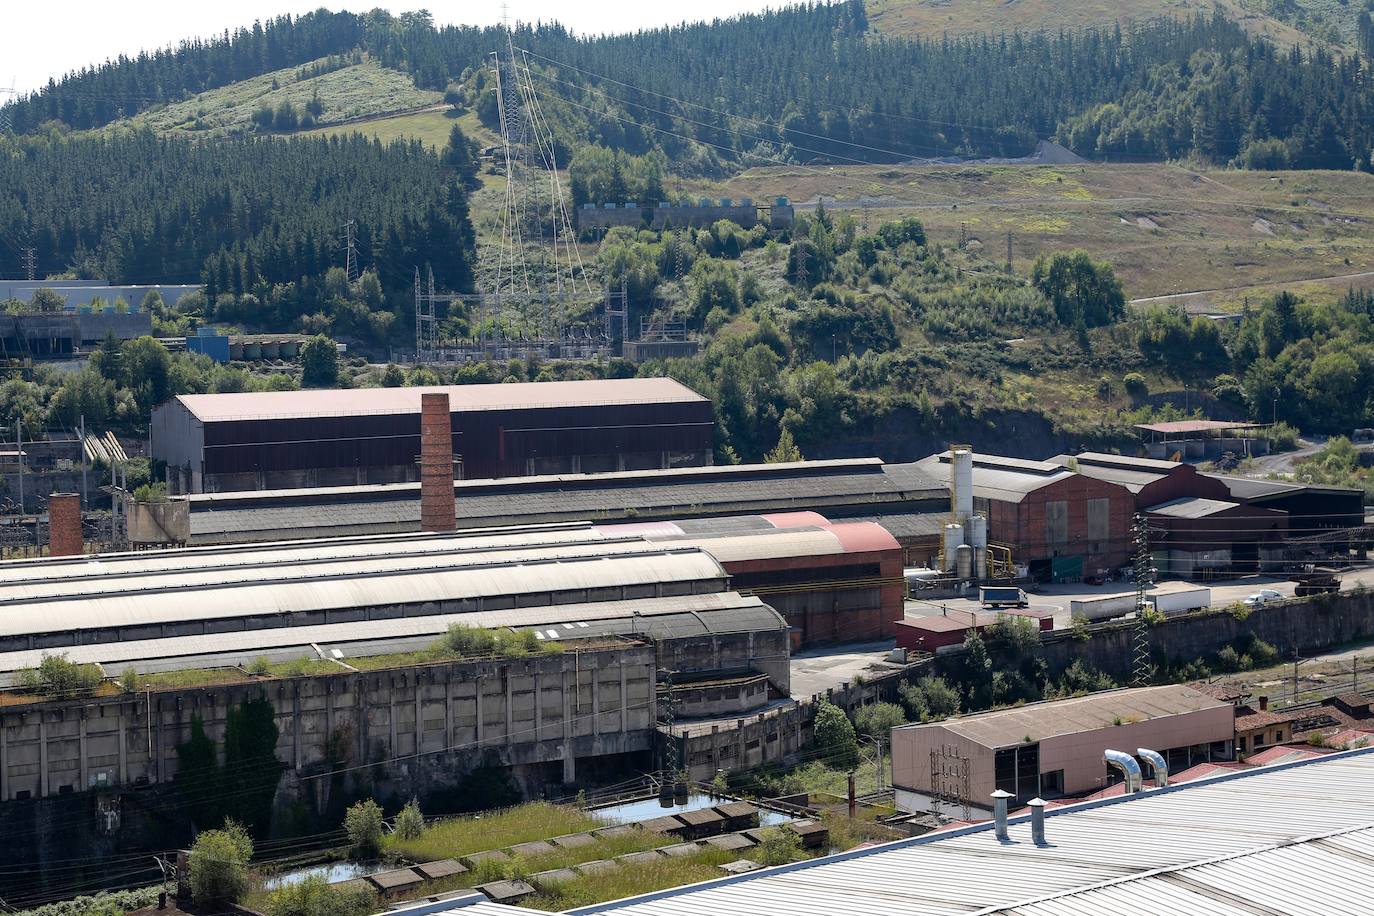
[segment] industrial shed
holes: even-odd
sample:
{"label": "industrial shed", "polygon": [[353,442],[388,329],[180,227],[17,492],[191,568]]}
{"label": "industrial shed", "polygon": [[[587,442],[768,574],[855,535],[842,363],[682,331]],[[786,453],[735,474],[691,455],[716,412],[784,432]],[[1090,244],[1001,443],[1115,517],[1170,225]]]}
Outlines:
{"label": "industrial shed", "polygon": [[1123,486],[1135,495],[1137,511],[1181,498],[1194,497],[1217,500],[1230,500],[1229,490],[1221,480],[1200,473],[1195,465],[1164,460],[1085,452],[1075,456],[1061,455],[1051,460],[1081,475]]}
{"label": "industrial shed", "polygon": [[1194,578],[1236,573],[1253,573],[1282,564],[1289,518],[1285,512],[1223,500],[1189,497],[1181,497],[1146,509],[1151,531],[1150,544],[1154,564],[1162,578]]}
{"label": "industrial shed", "polygon": [[45,651],[65,652],[73,660],[109,664],[137,662],[140,670],[182,667],[194,657],[201,666],[239,664],[258,656],[293,658],[316,654],[316,646],[334,646],[346,655],[406,651],[428,645],[452,623],[533,630],[540,639],[624,636],[658,640],[666,658],[680,655],[684,671],[761,671],[787,689],[787,624],[761,600],[730,591],[726,573],[711,555],[692,545],[655,545],[635,536],[613,537],[581,525],[519,531],[474,532],[455,536],[408,535],[0,563],[0,673],[35,665]]}
{"label": "industrial shed", "polygon": [[151,432],[153,457],[166,462],[169,487],[176,494],[407,482],[418,480],[421,395],[442,392],[449,396],[456,478],[486,478],[693,466],[710,464],[714,421],[710,402],[673,379],[652,378],[461,386],[181,395],[153,409]]}
{"label": "industrial shed", "polygon": [[[927,476],[910,465],[888,465],[875,458],[770,464],[717,466],[573,475],[552,475],[494,480],[461,480],[454,484],[459,529],[549,522],[711,518],[812,509],[836,520],[879,521],[895,516],[904,530],[938,531],[948,508],[948,485]],[[189,497],[191,544],[220,544],[278,540],[296,536],[319,537],[416,531],[420,523],[418,483],[251,492],[200,494]]]}
{"label": "industrial shed", "polygon": [[[988,518],[989,543],[1011,548],[1013,563],[1027,568],[1030,576],[1038,580],[1066,581],[1104,575],[1125,564],[1130,550],[1130,526],[1136,500],[1130,491],[1120,484],[1078,474],[1053,461],[1034,461],[982,454],[973,455],[973,511]],[[950,478],[950,453],[942,451],[917,463],[918,468],[932,478]]]}
{"label": "industrial shed", "polygon": [[709,552],[731,576],[732,589],[763,598],[788,621],[793,633],[793,648],[890,638],[904,613],[904,585],[901,547],[883,527],[871,522],[832,522],[813,512],[794,512],[752,517],[600,526],[609,535],[637,534],[659,545],[689,544]]}

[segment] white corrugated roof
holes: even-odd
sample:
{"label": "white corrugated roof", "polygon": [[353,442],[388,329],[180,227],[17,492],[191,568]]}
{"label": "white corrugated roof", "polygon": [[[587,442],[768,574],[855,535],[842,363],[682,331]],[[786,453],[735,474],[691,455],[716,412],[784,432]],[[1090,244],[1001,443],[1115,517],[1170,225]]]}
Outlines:
{"label": "white corrugated roof", "polygon": [[[706,594],[643,599],[632,602],[599,602],[415,617],[404,617],[296,627],[280,627],[156,639],[136,640],[0,653],[0,672],[10,672],[38,666],[43,656],[58,652],[74,663],[100,663],[116,674],[126,664],[171,659],[184,659],[187,667],[196,666],[196,657],[241,656],[250,659],[273,650],[301,648],[303,654],[313,654],[310,646],[356,645],[410,639],[425,641],[441,636],[454,622],[485,628],[562,626],[571,638],[581,635],[576,624],[628,618],[634,613],[643,618],[763,607],[761,600],[731,591]],[[344,651],[349,657],[397,650],[390,645],[377,645],[365,650]],[[149,670],[140,663],[139,671]]]}
{"label": "white corrugated roof", "polygon": [[996,913],[1066,916],[1070,914],[1348,914],[1374,911],[1366,878],[1374,852],[1374,751],[1361,750],[1272,767],[1236,772],[1146,793],[1054,809],[1046,817],[1047,846],[1032,843],[1028,817],[1013,818],[1008,843],[997,841],[990,823],[570,911],[574,914],[614,913],[620,916],[821,916],[856,913],[866,916],[941,916],[945,914]]}
{"label": "white corrugated roof", "polygon": [[375,607],[515,594],[723,578],[721,567],[709,554],[694,548],[657,548],[647,544],[605,543],[466,556],[460,565],[451,558],[406,561],[403,565],[391,558],[346,560],[257,570],[236,578],[236,571],[197,570],[157,577],[152,588],[131,575],[128,589],[109,591],[109,583],[74,580],[8,586],[1,590],[0,636],[185,621],[285,614],[316,610]]}

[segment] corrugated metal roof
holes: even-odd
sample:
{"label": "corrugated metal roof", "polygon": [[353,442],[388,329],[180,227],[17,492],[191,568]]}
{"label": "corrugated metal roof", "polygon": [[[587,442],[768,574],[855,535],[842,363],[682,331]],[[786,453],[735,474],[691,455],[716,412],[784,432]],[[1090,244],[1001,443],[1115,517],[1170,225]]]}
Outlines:
{"label": "corrugated metal roof", "polygon": [[612,550],[624,549],[625,544],[643,543],[641,539],[604,533],[584,523],[519,530],[477,530],[445,534],[415,533],[336,539],[269,542],[250,546],[223,546],[89,555],[80,557],[40,558],[0,563],[0,602],[9,596],[9,590],[25,583],[53,583],[66,580],[88,582],[93,587],[110,588],[116,579],[134,577],[145,579],[168,573],[183,574],[196,570],[214,570],[230,577],[256,569],[269,576],[294,575],[286,568],[349,560],[395,562],[398,567],[413,559],[457,557],[510,551],[514,557],[532,550],[578,550],[588,545],[605,545]]}
{"label": "corrugated metal roof", "polygon": [[1032,703],[1023,706],[947,719],[942,722],[904,726],[903,729],[940,729],[958,734],[986,747],[996,748],[1020,744],[1028,734],[1034,740],[1108,727],[1121,721],[1145,720],[1187,713],[1209,708],[1230,708],[1228,704],[1184,684],[1104,691],[1080,697]]}
{"label": "corrugated metal roof", "polygon": [[509,409],[556,408],[636,404],[704,402],[708,400],[670,377],[621,379],[560,381],[498,384],[351,389],[325,389],[292,391],[181,395],[174,398],[202,423],[248,419],[279,419],[346,416],[381,413],[419,413],[423,393],[447,393],[453,412]]}
{"label": "corrugated metal roof", "polygon": [[45,654],[61,651],[71,662],[104,664],[113,672],[130,663],[182,658],[187,668],[197,665],[196,657],[240,657],[246,661],[272,650],[300,647],[302,654],[314,654],[311,645],[342,648],[345,659],[402,650],[392,643],[402,640],[428,644],[455,623],[486,628],[538,629],[561,628],[575,638],[636,633],[635,615],[641,619],[638,632],[647,634],[658,619],[685,618],[702,634],[764,628],[786,624],[758,598],[733,592],[721,593],[521,608],[506,610],[369,620],[298,627],[283,627],[0,653],[0,673],[36,666]]}
{"label": "corrugated metal roof", "polygon": [[[975,497],[1007,502],[1019,503],[1031,492],[1073,476],[1072,472],[1049,462],[1034,462],[1015,459],[998,459],[995,464],[989,465],[989,456],[975,455],[973,467],[973,487]],[[918,466],[925,474],[938,479],[949,480],[950,470],[947,453],[938,453],[918,462]]]}
{"label": "corrugated metal roof", "polygon": [[[455,485],[459,525],[466,527],[518,522],[624,519],[631,508],[642,518],[736,515],[803,509],[825,511],[825,506],[910,506],[910,501],[947,498],[947,485],[907,470],[893,476],[876,458],[856,461],[808,463],[787,469],[719,468],[489,481],[459,481]],[[340,488],[328,491],[297,491],[275,494],[235,494],[192,498],[192,541],[204,543],[277,539],[283,531],[352,533],[414,530],[419,524],[418,485],[396,485],[386,488]]]}
{"label": "corrugated metal roof", "polygon": [[1239,508],[1240,503],[1192,497],[1182,497],[1145,509],[1147,513],[1182,519],[1200,519],[1233,509]]}
{"label": "corrugated metal roof", "polygon": [[833,856],[573,910],[572,914],[615,913],[621,916],[825,916],[858,913],[868,916],[931,916],[1002,913],[1041,916],[1143,914],[1341,914],[1370,912],[1367,873],[1374,856],[1374,752],[1354,751],[1289,765],[1224,774],[1160,790],[1055,809],[1046,813],[1047,846],[1032,843],[1028,816],[1013,818],[1006,844],[998,841],[989,822]]}
{"label": "corrugated metal roof", "polygon": [[[589,545],[582,556],[566,556],[555,562],[536,552],[524,560],[495,556],[491,565],[458,566],[435,564],[398,569],[359,560],[308,566],[309,578],[268,578],[258,574],[233,583],[213,571],[195,571],[176,578],[175,585],[107,592],[76,582],[11,587],[0,620],[0,636],[189,621],[293,614],[307,611],[411,605],[473,598],[607,587],[723,579],[724,573],[710,554],[691,548],[610,553],[604,545]],[[44,599],[48,591],[64,587],[72,593]]]}

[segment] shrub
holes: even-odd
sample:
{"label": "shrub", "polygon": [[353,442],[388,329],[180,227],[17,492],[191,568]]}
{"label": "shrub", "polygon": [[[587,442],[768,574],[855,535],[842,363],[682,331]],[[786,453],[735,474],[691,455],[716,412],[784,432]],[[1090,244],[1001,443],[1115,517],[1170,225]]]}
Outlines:
{"label": "shrub", "polygon": [[99,667],[93,664],[80,664],[69,661],[64,653],[57,655],[43,654],[38,668],[22,670],[19,674],[20,685],[33,691],[60,698],[67,697],[80,691],[93,689],[101,684],[102,676]]}
{"label": "shrub", "polygon": [[792,831],[774,827],[766,831],[762,841],[754,852],[754,858],[760,865],[771,866],[786,864],[797,858],[801,852],[800,838]]}
{"label": "shrub", "polygon": [[266,916],[366,916],[375,909],[376,895],[364,888],[345,889],[330,885],[323,876],[312,875],[297,883],[283,886],[271,893],[264,908]]}
{"label": "shrub", "polygon": [[384,825],[382,809],[374,800],[369,798],[350,806],[345,813],[344,829],[353,847],[353,854],[360,856],[374,856],[381,848]]}
{"label": "shrub", "polygon": [[423,815],[419,807],[417,799],[412,798],[403,808],[396,817],[394,824],[394,834],[402,840],[409,840],[418,839],[423,832],[425,823]]}
{"label": "shrub", "polygon": [[132,693],[137,690],[138,685],[136,669],[132,666],[128,666],[121,674],[119,680],[120,688],[123,693]]}
{"label": "shrub", "polygon": [[461,624],[451,624],[442,640],[442,647],[449,652],[460,657],[472,657],[493,655],[496,645],[496,635],[491,631],[477,627]]}
{"label": "shrub", "polygon": [[891,703],[877,703],[865,706],[858,710],[855,716],[855,725],[858,732],[885,742],[892,728],[906,724],[908,720],[901,706]]}
{"label": "shrub", "polygon": [[1297,443],[1299,436],[1299,430],[1284,421],[1273,425],[1267,430],[1265,437],[1273,451],[1289,451],[1297,448]]}
{"label": "shrub", "polygon": [[1222,648],[1217,655],[1217,665],[1220,670],[1230,673],[1240,670],[1241,666],[1240,655],[1234,647],[1229,645]]}
{"label": "shrub", "polygon": [[1124,376],[1122,382],[1125,390],[1133,399],[1144,399],[1148,394],[1148,386],[1145,379],[1140,373],[1132,372]]}
{"label": "shrub", "polygon": [[817,748],[832,767],[846,771],[853,770],[859,762],[858,744],[854,726],[841,709],[826,700],[821,700],[813,724],[813,737]]}
{"label": "shrub", "polygon": [[168,502],[168,492],[166,483],[162,482],[144,484],[134,489],[133,494],[134,501],[140,503],[158,504]]}
{"label": "shrub", "polygon": [[249,888],[247,865],[253,853],[253,844],[245,829],[233,820],[226,819],[223,829],[204,831],[196,840],[189,853],[189,879],[193,899],[197,905],[219,905],[239,902],[246,894]]}

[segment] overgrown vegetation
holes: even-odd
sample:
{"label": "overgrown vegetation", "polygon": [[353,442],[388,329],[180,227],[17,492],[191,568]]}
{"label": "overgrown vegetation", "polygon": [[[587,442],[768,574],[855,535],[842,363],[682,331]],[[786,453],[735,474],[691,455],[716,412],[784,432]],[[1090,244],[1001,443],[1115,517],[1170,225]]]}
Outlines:
{"label": "overgrown vegetation", "polygon": [[99,666],[94,664],[78,664],[67,659],[65,653],[54,655],[44,653],[37,668],[23,669],[17,673],[19,684],[25,689],[51,698],[62,699],[88,692],[100,686],[103,679]]}
{"label": "overgrown vegetation", "polygon": [[324,877],[311,875],[298,882],[285,885],[271,892],[265,907],[266,916],[366,916],[376,909],[376,895],[368,889],[356,887],[346,888],[330,885]]}
{"label": "overgrown vegetation", "polygon": [[189,853],[189,882],[194,904],[211,907],[238,903],[249,890],[247,866],[253,852],[253,843],[243,826],[232,820],[226,820],[222,829],[204,831],[196,840]]}

